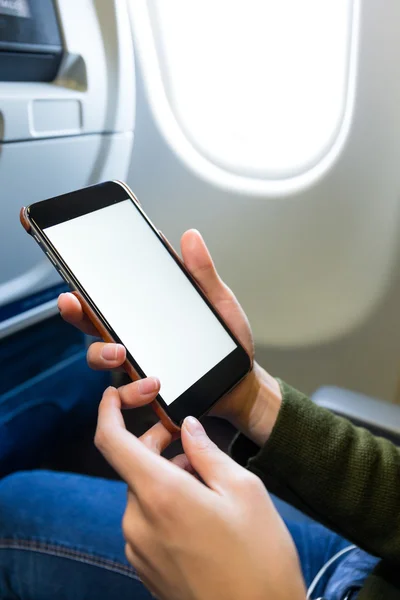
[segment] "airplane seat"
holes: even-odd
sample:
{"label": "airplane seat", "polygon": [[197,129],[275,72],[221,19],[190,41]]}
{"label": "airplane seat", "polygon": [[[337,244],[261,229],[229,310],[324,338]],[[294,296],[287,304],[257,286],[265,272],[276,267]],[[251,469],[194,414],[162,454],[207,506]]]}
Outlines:
{"label": "airplane seat", "polygon": [[[106,180],[126,179],[133,146],[135,114],[135,69],[132,37],[126,0],[43,0],[36,2],[21,1],[17,3],[0,3],[0,204],[1,208],[0,237],[3,243],[0,259],[0,460],[0,476],[6,469],[29,468],[44,458],[40,453],[41,440],[51,437],[55,442],[70,435],[77,435],[78,425],[89,411],[94,415],[102,391],[108,383],[109,375],[89,372],[85,358],[87,340],[62,321],[57,312],[57,295],[67,289],[53,267],[19,224],[19,210],[21,206]],[[35,419],[27,408],[39,406],[42,412]],[[17,463],[11,465],[8,459],[11,455]],[[39,454],[32,455],[32,448],[37,448]]]}

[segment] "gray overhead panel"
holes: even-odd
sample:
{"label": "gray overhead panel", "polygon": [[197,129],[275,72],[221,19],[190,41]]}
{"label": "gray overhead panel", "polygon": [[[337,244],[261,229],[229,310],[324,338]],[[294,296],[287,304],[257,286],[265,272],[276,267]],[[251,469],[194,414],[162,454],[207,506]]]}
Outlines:
{"label": "gray overhead panel", "polygon": [[126,0],[63,0],[36,2],[32,0],[0,0],[0,230],[1,247],[0,260],[0,338],[56,311],[53,287],[61,282],[54,269],[21,228],[18,217],[20,206],[105,180],[125,178],[131,158],[135,115],[135,76],[133,47]]}

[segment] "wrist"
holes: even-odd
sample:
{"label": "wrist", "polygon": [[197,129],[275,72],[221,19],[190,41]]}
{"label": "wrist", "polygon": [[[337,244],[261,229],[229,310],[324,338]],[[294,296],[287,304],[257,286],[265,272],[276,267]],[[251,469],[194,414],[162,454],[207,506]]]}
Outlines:
{"label": "wrist", "polygon": [[243,387],[240,394],[240,404],[236,413],[229,419],[235,427],[260,447],[264,445],[268,439],[276,422],[282,402],[282,395],[278,381],[270,375],[259,365],[255,361],[253,369],[246,380],[242,383]]}

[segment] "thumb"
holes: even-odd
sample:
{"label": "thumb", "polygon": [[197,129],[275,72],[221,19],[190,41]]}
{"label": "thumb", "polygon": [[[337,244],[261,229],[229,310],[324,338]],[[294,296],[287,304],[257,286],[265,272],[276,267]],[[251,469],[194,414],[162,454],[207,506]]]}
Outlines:
{"label": "thumb", "polygon": [[200,233],[196,230],[188,230],[182,237],[181,246],[182,256],[185,264],[191,274],[196,280],[207,296],[210,301],[214,304],[226,299],[229,293],[219,276],[207,247]]}
{"label": "thumb", "polygon": [[181,431],[181,438],[184,451],[191,465],[209,487],[219,493],[224,493],[231,485],[232,480],[236,475],[237,465],[232,459],[218,448],[209,438],[200,422],[195,418],[190,416],[184,420]]}

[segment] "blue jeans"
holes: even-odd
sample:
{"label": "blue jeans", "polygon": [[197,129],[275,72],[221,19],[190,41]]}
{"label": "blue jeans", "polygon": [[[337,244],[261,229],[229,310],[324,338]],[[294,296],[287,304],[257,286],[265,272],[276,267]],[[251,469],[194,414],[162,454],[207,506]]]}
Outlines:
{"label": "blue jeans", "polygon": [[[0,599],[5,600],[97,600],[110,599],[149,600],[152,596],[143,586],[124,556],[124,543],[121,528],[121,521],[126,501],[126,487],[123,483],[88,477],[44,471],[14,473],[0,481]],[[319,525],[306,521],[287,523],[298,550],[307,587],[325,563],[341,550],[349,546],[348,542]],[[328,570],[316,589],[313,599],[323,595],[329,600],[342,600],[350,589],[358,589],[377,561],[358,549],[344,555]]]}

